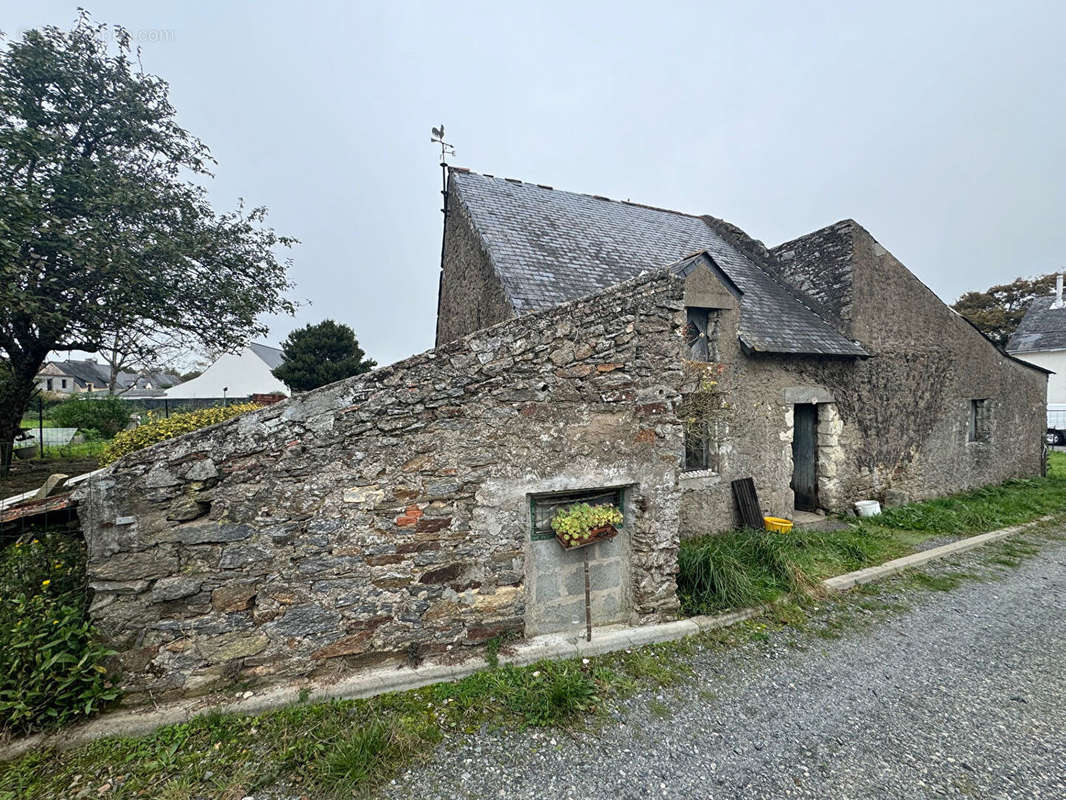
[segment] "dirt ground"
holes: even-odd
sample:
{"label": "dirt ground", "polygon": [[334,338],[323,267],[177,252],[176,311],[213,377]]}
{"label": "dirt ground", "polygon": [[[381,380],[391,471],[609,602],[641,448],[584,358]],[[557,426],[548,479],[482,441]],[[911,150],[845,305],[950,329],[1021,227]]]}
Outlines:
{"label": "dirt ground", "polygon": [[62,473],[72,477],[94,470],[99,466],[95,458],[81,459],[53,459],[20,461],[16,459],[12,464],[11,473],[5,478],[0,478],[0,499],[16,495],[40,487],[52,473]]}

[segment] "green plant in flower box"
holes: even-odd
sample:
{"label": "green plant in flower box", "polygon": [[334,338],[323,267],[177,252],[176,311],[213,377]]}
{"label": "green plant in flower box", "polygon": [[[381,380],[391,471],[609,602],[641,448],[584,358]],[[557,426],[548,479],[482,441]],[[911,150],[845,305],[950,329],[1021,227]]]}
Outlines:
{"label": "green plant in flower box", "polygon": [[580,503],[557,511],[551,521],[551,527],[565,547],[575,547],[596,538],[595,530],[610,526],[616,526],[622,522],[622,512],[613,505],[605,504],[593,506],[587,503]]}

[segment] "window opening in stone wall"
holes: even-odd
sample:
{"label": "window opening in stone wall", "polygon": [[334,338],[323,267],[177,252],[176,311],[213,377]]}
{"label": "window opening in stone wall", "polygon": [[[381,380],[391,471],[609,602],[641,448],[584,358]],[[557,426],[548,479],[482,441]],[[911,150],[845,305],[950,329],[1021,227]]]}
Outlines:
{"label": "window opening in stone wall", "polygon": [[696,425],[686,425],[684,432],[685,458],[685,471],[719,471],[719,454],[717,430],[718,426],[717,421],[705,421]]}
{"label": "window opening in stone wall", "polygon": [[551,527],[551,519],[559,509],[582,503],[591,505],[612,504],[623,513],[623,520],[620,527],[625,525],[624,488],[598,489],[530,496],[531,530],[531,541],[555,539],[555,534]]}
{"label": "window opening in stone wall", "polygon": [[971,399],[970,404],[970,409],[968,431],[968,442],[981,442],[988,441],[989,437],[990,407],[987,399]]}
{"label": "window opening in stone wall", "polygon": [[688,352],[686,356],[695,361],[714,362],[719,360],[719,348],[720,312],[714,309],[691,307],[687,307],[686,312],[687,322],[685,330],[685,340]]}

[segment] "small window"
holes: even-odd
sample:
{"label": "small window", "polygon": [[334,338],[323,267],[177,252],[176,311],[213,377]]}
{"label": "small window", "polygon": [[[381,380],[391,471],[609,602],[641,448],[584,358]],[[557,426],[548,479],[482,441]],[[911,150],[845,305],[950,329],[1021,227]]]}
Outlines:
{"label": "small window", "polygon": [[94,384],[90,382],[90,383],[87,384],[87,391],[91,393],[94,389]]}
{"label": "small window", "polygon": [[551,520],[557,510],[579,503],[587,503],[591,505],[609,504],[613,505],[625,514],[624,501],[624,491],[621,487],[612,489],[596,489],[587,491],[549,494],[530,497],[531,522],[531,540],[535,541],[554,538],[555,534],[550,525]]}
{"label": "small window", "polygon": [[719,456],[715,422],[705,422],[697,426],[686,426],[684,432],[685,460],[684,471],[719,471]]}
{"label": "small window", "polygon": [[67,381],[64,377],[64,379],[61,379],[61,388],[66,389],[67,387]]}
{"label": "small window", "polygon": [[53,380],[51,379],[47,379],[46,382],[46,387],[47,391],[52,391],[53,389]]}
{"label": "small window", "polygon": [[971,399],[970,404],[970,409],[968,431],[968,442],[984,442],[989,440],[990,407],[988,399]]}
{"label": "small window", "polygon": [[713,309],[688,307],[686,311],[687,324],[685,330],[686,357],[691,360],[705,362],[714,362],[719,360],[719,312]]}

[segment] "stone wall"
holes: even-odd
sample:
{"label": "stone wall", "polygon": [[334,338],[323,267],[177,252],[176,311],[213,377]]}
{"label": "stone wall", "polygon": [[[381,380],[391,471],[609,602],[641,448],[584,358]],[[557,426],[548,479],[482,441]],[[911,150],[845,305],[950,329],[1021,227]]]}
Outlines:
{"label": "stone wall", "polygon": [[782,277],[807,300],[809,305],[825,319],[846,335],[853,336],[851,325],[853,293],[852,258],[853,252],[851,231],[856,224],[851,220],[845,220],[773,248],[764,263]]}
{"label": "stone wall", "polygon": [[649,622],[670,618],[677,609],[675,586],[680,428],[674,409],[681,385],[677,345],[683,310],[681,279],[662,273],[637,278],[594,297],[492,327],[421,355],[130,455],[79,490],[79,514],[88,543],[93,622],[120,654],[129,700],[193,694],[241,681],[267,683],[296,676],[329,676],[377,662],[461,651],[504,632],[545,628],[528,575],[543,560],[530,538],[530,495],[614,486],[624,491],[627,516],[615,550],[598,557],[624,570],[615,585],[603,585],[597,621]]}
{"label": "stone wall", "polygon": [[439,286],[436,340],[438,346],[513,317],[515,313],[503,290],[503,286],[480,237],[474,229],[470,215],[456,192],[450,191],[444,233],[443,260]]}

